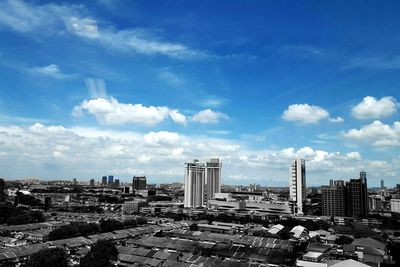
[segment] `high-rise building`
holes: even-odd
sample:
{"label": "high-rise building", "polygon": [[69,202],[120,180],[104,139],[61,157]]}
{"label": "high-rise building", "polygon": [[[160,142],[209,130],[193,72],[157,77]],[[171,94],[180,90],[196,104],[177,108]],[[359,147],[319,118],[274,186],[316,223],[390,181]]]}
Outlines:
{"label": "high-rise building", "polygon": [[147,186],[146,176],[134,176],[132,180],[132,189],[135,190],[145,190]]}
{"label": "high-rise building", "polygon": [[298,214],[303,214],[303,203],[306,199],[306,173],[305,160],[299,158],[294,160],[290,168],[290,178],[289,185],[290,201],[293,206],[293,213]]}
{"label": "high-rise building", "polygon": [[90,186],[93,187],[95,186],[95,180],[93,179],[91,179],[89,183]]}
{"label": "high-rise building", "polygon": [[341,180],[334,181],[330,180],[330,186],[322,186],[321,194],[322,210],[322,215],[327,216],[346,216],[345,203],[346,193],[345,182]]}
{"label": "high-rise building", "polygon": [[73,185],[75,185],[76,187],[77,183],[77,179],[75,178],[73,178]]}
{"label": "high-rise building", "polygon": [[4,179],[0,179],[0,202],[4,202],[5,200],[5,192],[4,194],[5,188],[5,183]]}
{"label": "high-rise building", "polygon": [[129,186],[125,186],[124,189],[124,194],[129,194],[130,192],[130,187]]}
{"label": "high-rise building", "polygon": [[381,189],[384,189],[385,185],[384,187],[384,180],[382,179],[380,183],[381,183]]}
{"label": "high-rise building", "polygon": [[192,161],[194,162],[185,163],[185,175],[184,182],[185,186],[184,195],[184,208],[200,207],[204,207],[204,194],[205,172],[205,164],[201,163],[197,160]]}
{"label": "high-rise building", "polygon": [[215,193],[220,193],[221,189],[221,173],[222,163],[220,163],[218,158],[212,158],[207,162],[206,163],[206,186],[207,200],[213,199],[215,195]]}
{"label": "high-rise building", "polygon": [[109,175],[108,178],[108,185],[111,186],[113,185],[114,181],[114,176],[113,175]]}
{"label": "high-rise building", "polygon": [[107,184],[107,176],[102,176],[102,181],[101,185],[104,186],[108,185]]}
{"label": "high-rise building", "polygon": [[119,179],[115,179],[114,184],[115,187],[119,187],[120,185],[120,180]]}
{"label": "high-rise building", "polygon": [[360,178],[356,179],[352,179],[346,183],[347,192],[346,205],[346,216],[352,217],[356,217],[365,216],[368,214],[368,202],[367,181],[366,172],[360,172]]}

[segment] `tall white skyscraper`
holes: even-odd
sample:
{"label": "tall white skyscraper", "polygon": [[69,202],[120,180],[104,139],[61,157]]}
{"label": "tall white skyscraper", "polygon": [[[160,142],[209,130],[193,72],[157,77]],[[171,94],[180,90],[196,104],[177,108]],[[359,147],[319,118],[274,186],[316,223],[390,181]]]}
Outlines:
{"label": "tall white skyscraper", "polygon": [[305,160],[299,158],[294,160],[290,168],[290,177],[289,186],[290,196],[290,200],[294,205],[294,213],[299,214],[303,214],[303,203],[306,199],[306,175]]}
{"label": "tall white skyscraper", "polygon": [[197,160],[192,161],[194,162],[189,163],[185,163],[185,177],[184,184],[185,182],[184,201],[184,208],[199,207],[204,207],[204,195],[205,173],[205,164],[201,163]]}
{"label": "tall white skyscraper", "polygon": [[221,164],[218,158],[212,158],[207,162],[206,163],[206,177],[207,185],[206,183],[207,200],[213,199],[215,195],[215,193],[220,193],[221,187],[221,174],[222,162]]}

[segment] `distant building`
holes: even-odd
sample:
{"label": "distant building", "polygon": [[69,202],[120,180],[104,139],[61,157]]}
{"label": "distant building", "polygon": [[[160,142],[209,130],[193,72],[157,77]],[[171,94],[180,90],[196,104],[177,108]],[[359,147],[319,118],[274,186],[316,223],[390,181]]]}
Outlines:
{"label": "distant building", "polygon": [[73,185],[77,185],[77,179],[75,178],[73,178]]}
{"label": "distant building", "polygon": [[129,186],[125,186],[124,189],[124,194],[129,194],[130,192],[130,187]]}
{"label": "distant building", "polygon": [[204,205],[204,194],[205,172],[205,164],[201,163],[197,160],[192,161],[194,162],[185,163],[185,174],[184,181],[185,185],[184,196],[184,208],[203,207]]}
{"label": "distant building", "polygon": [[101,185],[104,186],[108,185],[107,184],[107,176],[102,176],[102,181]]}
{"label": "distant building", "polygon": [[400,213],[400,199],[391,199],[391,203],[390,201],[391,207],[391,212]]}
{"label": "distant building", "polygon": [[0,179],[0,202],[4,202],[5,200],[5,183],[4,179]]}
{"label": "distant building", "polygon": [[120,185],[120,180],[119,179],[115,179],[114,184],[114,186],[118,188]]}
{"label": "distant building", "polygon": [[335,181],[331,180],[329,186],[322,186],[321,191],[322,215],[327,216],[345,216],[346,212],[345,207],[345,203],[346,193],[345,182],[341,180]]}
{"label": "distant building", "polygon": [[367,181],[366,172],[360,172],[360,178],[356,179],[352,179],[346,183],[347,192],[346,203],[346,212],[347,212],[346,216],[353,217],[360,217],[368,215],[368,200],[367,185]]}
{"label": "distant building", "polygon": [[126,214],[134,214],[139,212],[139,202],[135,201],[127,201],[123,203],[123,213]]}
{"label": "distant building", "polygon": [[221,189],[221,173],[222,163],[220,163],[218,158],[213,158],[206,162],[206,176],[207,186],[206,184],[207,199],[209,200],[214,198],[216,193],[220,193]]}
{"label": "distant building", "polygon": [[111,186],[113,185],[114,181],[114,176],[113,175],[109,175],[108,178],[108,185]]}
{"label": "distant building", "polygon": [[305,160],[299,158],[294,160],[290,168],[290,179],[289,183],[290,199],[291,203],[293,203],[293,213],[298,214],[303,214],[303,203],[306,199],[306,173]]}
{"label": "distant building", "polygon": [[381,185],[381,189],[384,189],[385,185],[384,187],[384,180],[383,179],[380,181]]}
{"label": "distant building", "polygon": [[147,185],[146,176],[134,176],[132,180],[132,189],[135,190],[145,190]]}
{"label": "distant building", "polygon": [[90,186],[93,187],[95,186],[95,180],[93,179],[91,179],[89,183]]}

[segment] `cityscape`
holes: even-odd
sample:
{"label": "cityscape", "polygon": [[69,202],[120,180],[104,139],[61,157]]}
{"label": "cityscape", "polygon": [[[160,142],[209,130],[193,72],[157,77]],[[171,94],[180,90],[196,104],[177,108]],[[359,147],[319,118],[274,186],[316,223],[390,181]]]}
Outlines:
{"label": "cityscape", "polygon": [[364,1],[262,1],[222,0],[218,1],[90,0],[0,0],[0,267],[11,267],[268,267],[400,267],[400,51],[398,46],[400,35],[400,2],[392,0],[378,2]]}

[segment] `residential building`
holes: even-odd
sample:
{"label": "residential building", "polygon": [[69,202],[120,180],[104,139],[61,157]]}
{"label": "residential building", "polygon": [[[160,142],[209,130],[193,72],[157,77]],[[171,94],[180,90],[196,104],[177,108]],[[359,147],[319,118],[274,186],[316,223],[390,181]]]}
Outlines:
{"label": "residential building", "polygon": [[369,195],[368,202],[369,210],[372,211],[381,211],[382,209],[382,201],[385,198],[380,195],[371,195],[370,197]]}
{"label": "residential building", "polygon": [[131,214],[138,213],[139,211],[139,202],[137,201],[127,201],[123,203],[123,214]]}
{"label": "residential building", "polygon": [[135,190],[145,190],[147,186],[146,176],[134,176],[132,180],[132,189]]}
{"label": "residential building", "polygon": [[203,207],[204,205],[204,194],[205,172],[205,164],[201,163],[197,160],[192,161],[194,162],[185,163],[185,174],[184,181],[185,185],[184,194],[184,208]]}
{"label": "residential building", "polygon": [[293,209],[292,212],[296,214],[303,214],[303,203],[306,199],[306,173],[305,160],[299,158],[294,160],[290,168],[290,175],[289,186],[290,200],[293,205]]}
{"label": "residential building", "polygon": [[341,180],[334,181],[330,180],[330,186],[322,186],[321,191],[322,215],[327,216],[345,216],[345,201],[346,193],[345,182]]}
{"label": "residential building", "polygon": [[221,174],[222,162],[221,164],[218,158],[213,158],[206,162],[206,181],[207,185],[206,186],[207,200],[213,199],[214,198],[216,193],[220,193],[221,189]]}
{"label": "residential building", "polygon": [[391,203],[390,201],[391,207],[391,212],[400,213],[400,199],[391,199]]}

